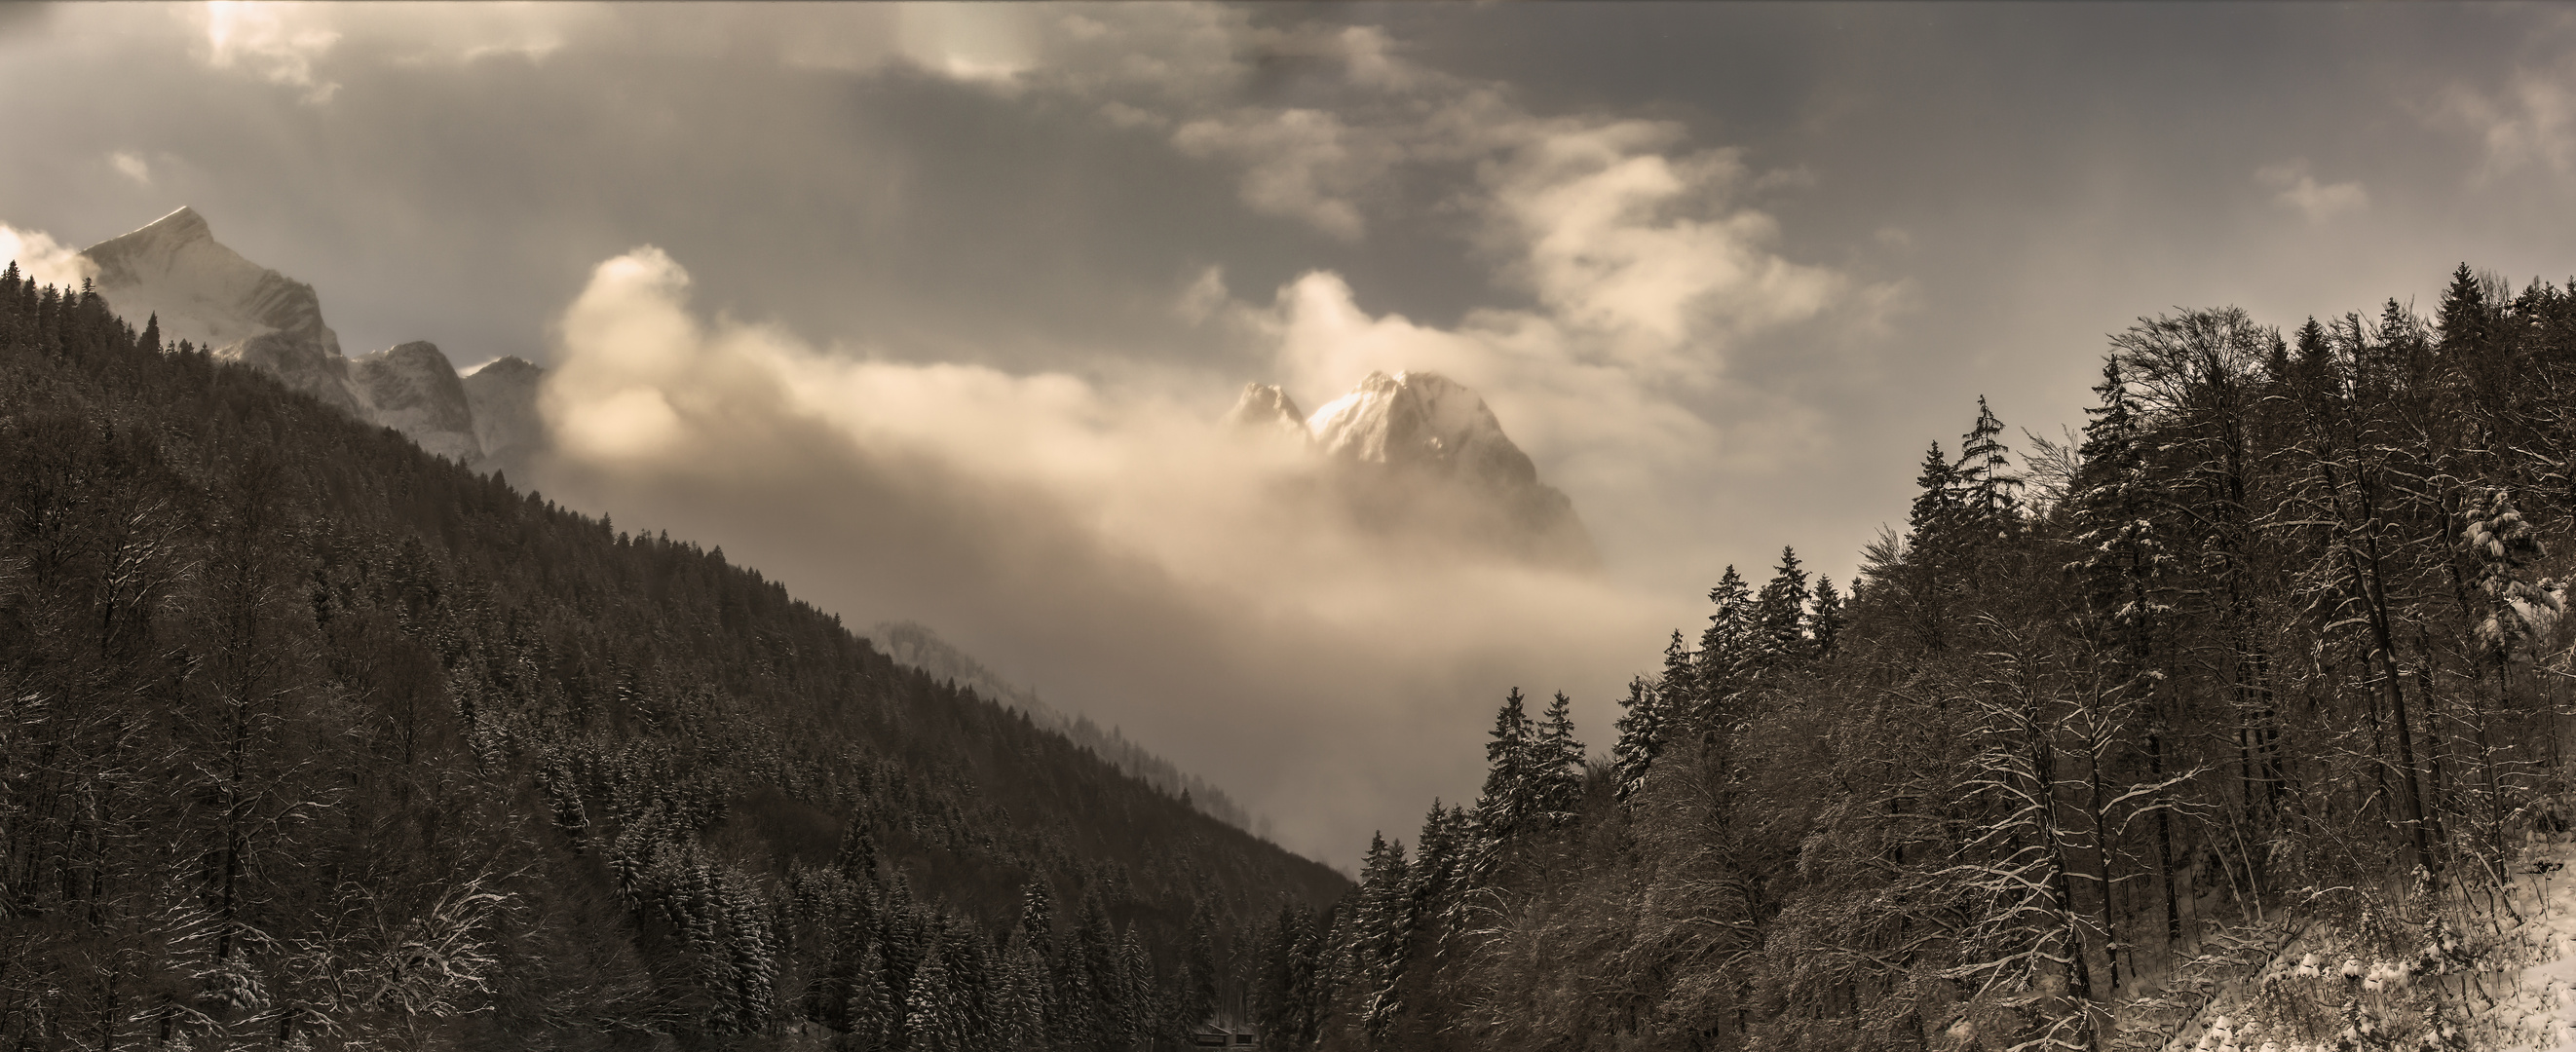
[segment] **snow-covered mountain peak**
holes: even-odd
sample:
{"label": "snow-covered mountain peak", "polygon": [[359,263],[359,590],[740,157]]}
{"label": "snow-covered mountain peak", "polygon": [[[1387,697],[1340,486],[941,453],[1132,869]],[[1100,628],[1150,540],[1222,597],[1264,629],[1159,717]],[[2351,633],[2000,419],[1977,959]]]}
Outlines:
{"label": "snow-covered mountain peak", "polygon": [[497,359],[466,380],[435,345],[417,340],[352,360],[344,355],[337,336],[324,322],[315,288],[251,261],[216,240],[205,217],[184,206],[141,228],[91,246],[82,253],[97,266],[96,290],[116,314],[139,329],[156,317],[165,347],[187,340],[218,357],[252,365],[356,418],[394,427],[430,451],[464,463],[495,467],[521,459],[543,446],[543,426],[533,404],[543,370],[517,357]]}
{"label": "snow-covered mountain peak", "polygon": [[1306,424],[1321,449],[1329,455],[1366,462],[1437,467],[1498,482],[1535,484],[1536,470],[1524,453],[1506,436],[1497,417],[1475,391],[1436,373],[1406,371],[1391,375],[1372,371],[1352,392],[1319,408]]}
{"label": "snow-covered mountain peak", "polygon": [[483,377],[498,378],[506,376],[517,376],[532,379],[543,374],[543,368],[516,355],[506,355],[459,372],[461,376],[467,378]]}
{"label": "snow-covered mountain peak", "polygon": [[98,266],[97,289],[119,315],[133,320],[157,317],[166,343],[185,339],[211,350],[221,350],[265,334],[283,334],[335,357],[341,354],[336,335],[323,322],[314,288],[252,262],[215,240],[208,222],[191,208],[183,207],[143,227],[90,247],[83,253]]}
{"label": "snow-covered mountain peak", "polygon": [[1275,385],[1248,384],[1228,419],[1240,426],[1278,428],[1292,435],[1325,466],[1326,489],[1360,522],[1373,529],[1445,547],[1485,548],[1539,563],[1578,567],[1598,565],[1592,543],[1566,495],[1541,481],[1533,462],[1505,433],[1497,416],[1475,391],[1437,373],[1406,371],[1390,375],[1373,371],[1352,390],[1299,422],[1294,402]]}
{"label": "snow-covered mountain peak", "polygon": [[184,205],[126,236],[173,245],[202,240],[211,242],[212,238],[210,227],[206,220],[190,206]]}
{"label": "snow-covered mountain peak", "polygon": [[191,208],[183,207],[150,224],[83,250],[98,269],[95,289],[118,315],[138,327],[157,317],[165,345],[187,340],[223,358],[244,361],[270,370],[287,383],[353,415],[363,416],[364,400],[352,382],[336,335],[323,321],[314,287],[252,262],[214,239],[208,222]]}

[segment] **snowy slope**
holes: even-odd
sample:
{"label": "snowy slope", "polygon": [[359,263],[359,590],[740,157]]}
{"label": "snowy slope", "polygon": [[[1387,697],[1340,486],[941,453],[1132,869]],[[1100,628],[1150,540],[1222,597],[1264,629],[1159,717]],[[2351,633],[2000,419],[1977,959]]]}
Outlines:
{"label": "snowy slope", "polygon": [[2494,882],[2480,876],[2396,897],[2372,896],[2294,917],[2274,917],[2265,927],[2272,935],[2241,941],[2268,944],[2229,971],[2226,980],[2181,1017],[2155,1020],[2185,984],[2180,974],[2162,977],[2162,989],[2119,1005],[2120,1033],[2107,1047],[2182,1052],[2328,1052],[2348,1049],[2471,1050],[2478,1052],[2576,1052],[2576,867],[2576,847],[2565,834],[2531,833]]}
{"label": "snowy slope", "polygon": [[244,361],[272,371],[287,383],[353,415],[364,416],[362,397],[353,383],[335,333],[324,324],[314,288],[249,261],[213,239],[208,223],[191,208],[183,207],[146,226],[90,247],[82,253],[98,266],[97,290],[117,314],[139,327],[156,315],[166,344],[186,339],[222,357]]}
{"label": "snowy slope", "polygon": [[[2538,1052],[2576,1052],[2576,868],[2576,847],[2557,837],[2537,842],[2511,866],[2512,893],[2506,903],[2508,928],[2494,949],[2496,975],[2485,977],[2461,1035],[2471,1048],[2528,1049]],[[2488,996],[2496,999],[2491,1006],[2478,1003]]]}

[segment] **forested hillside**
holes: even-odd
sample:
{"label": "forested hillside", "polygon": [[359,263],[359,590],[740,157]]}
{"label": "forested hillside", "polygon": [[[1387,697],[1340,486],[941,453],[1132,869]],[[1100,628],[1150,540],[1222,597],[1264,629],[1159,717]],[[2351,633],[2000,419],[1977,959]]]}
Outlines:
{"label": "forested hillside", "polygon": [[1197,812],[1009,710],[900,666],[776,584],[683,540],[629,534],[425,453],[393,431],[361,425],[255,371],[123,325],[89,292],[38,288],[11,265],[0,281],[0,1046],[9,1049],[767,1047],[934,1049],[1169,1045],[1209,1014],[1243,1011],[1271,919],[1320,907],[1349,887],[1340,876]]}
{"label": "forested hillside", "polygon": [[[2153,317],[2113,337],[2081,441],[2011,456],[2005,426],[1982,406],[1956,453],[1932,446],[1902,530],[1869,547],[1847,603],[1785,550],[1765,583],[1727,571],[1705,628],[1673,635],[1661,674],[1632,684],[1606,765],[1589,762],[1560,701],[1539,714],[1514,690],[1490,734],[1490,779],[1472,808],[1434,809],[1414,845],[1373,843],[1360,891],[1332,915],[1283,917],[1261,992],[1273,1047],[1591,1049],[2084,1049],[2177,1047],[2280,1050],[2476,1047],[2461,1021],[2504,996],[2518,916],[2497,895],[2530,839],[2564,830],[2570,631],[2560,618],[2576,508],[2576,286],[2514,288],[2461,267],[2429,320],[2400,305],[2280,331],[2231,308]],[[2221,994],[2246,1007],[2226,1025],[2193,1016]]]}

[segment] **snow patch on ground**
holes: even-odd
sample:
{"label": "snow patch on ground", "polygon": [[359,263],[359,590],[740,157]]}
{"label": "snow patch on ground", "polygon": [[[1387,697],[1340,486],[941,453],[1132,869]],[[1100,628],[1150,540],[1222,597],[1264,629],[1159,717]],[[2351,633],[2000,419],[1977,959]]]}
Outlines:
{"label": "snow patch on ground", "polygon": [[2335,916],[2300,924],[2279,920],[2268,926],[2275,943],[2251,929],[2236,938],[2237,950],[2203,956],[2236,963],[2235,973],[2194,998],[2174,992],[2186,984],[2165,980],[2170,989],[2121,1005],[2122,1034],[2109,1045],[2169,1052],[2343,1052],[2349,1050],[2473,1052],[2576,1052],[2576,846],[2567,836],[2534,834],[2500,875],[2416,891],[2397,902],[2337,889],[2345,897]]}

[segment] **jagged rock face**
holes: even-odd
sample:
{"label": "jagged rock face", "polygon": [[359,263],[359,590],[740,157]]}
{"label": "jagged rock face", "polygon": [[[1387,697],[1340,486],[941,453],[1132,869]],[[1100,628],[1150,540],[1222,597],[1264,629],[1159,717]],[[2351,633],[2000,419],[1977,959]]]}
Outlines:
{"label": "jagged rock face", "polygon": [[214,240],[206,221],[185,206],[147,226],[90,247],[83,253],[98,266],[96,289],[118,315],[139,327],[156,316],[166,344],[187,339],[221,357],[239,360],[270,371],[292,386],[362,419],[366,414],[335,333],[324,324],[314,288],[251,262]]}
{"label": "jagged rock face", "polygon": [[534,404],[543,369],[516,357],[500,359],[463,378],[436,345],[415,341],[352,360],[344,357],[336,334],[324,323],[315,289],[249,261],[214,239],[207,221],[185,206],[138,230],[91,246],[83,253],[99,267],[95,288],[120,317],[139,328],[157,316],[165,345],[188,339],[216,355],[258,367],[354,417],[395,428],[429,451],[484,470],[521,463],[543,444],[544,426]]}
{"label": "jagged rock face", "polygon": [[403,432],[429,452],[471,466],[484,458],[468,394],[448,358],[432,343],[417,340],[352,360],[352,377],[372,408],[375,421]]}
{"label": "jagged rock face", "polygon": [[505,469],[523,465],[546,444],[546,428],[536,402],[545,370],[517,356],[506,356],[482,365],[462,376],[461,384],[472,411],[475,435],[490,466]]}
{"label": "jagged rock face", "polygon": [[[1541,481],[1533,461],[1507,437],[1497,417],[1475,392],[1436,373],[1404,372],[1392,376],[1373,372],[1348,394],[1321,407],[1299,427],[1329,466],[1333,488],[1361,522],[1390,534],[1492,551],[1540,564],[1589,568],[1598,564],[1593,543],[1565,494]],[[1237,404],[1234,419],[1257,420],[1265,413],[1294,413],[1294,405],[1274,387],[1252,385]]]}

